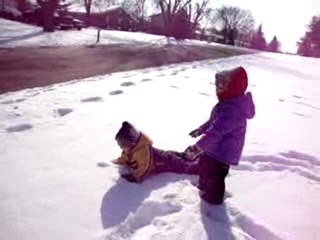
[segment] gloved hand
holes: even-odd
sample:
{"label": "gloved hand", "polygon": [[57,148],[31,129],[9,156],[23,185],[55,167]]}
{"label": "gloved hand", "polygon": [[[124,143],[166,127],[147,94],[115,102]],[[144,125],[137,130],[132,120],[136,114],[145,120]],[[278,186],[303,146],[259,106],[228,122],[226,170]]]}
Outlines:
{"label": "gloved hand", "polygon": [[124,178],[129,182],[133,183],[137,183],[138,182],[135,177],[131,174],[122,174],[121,177]]}
{"label": "gloved hand", "polygon": [[192,145],[188,147],[187,148],[184,152],[184,154],[188,160],[195,161],[200,155],[204,153],[197,145]]}
{"label": "gloved hand", "polygon": [[199,129],[196,129],[190,132],[189,135],[194,138],[195,138],[201,135],[202,133],[201,129],[197,128]]}

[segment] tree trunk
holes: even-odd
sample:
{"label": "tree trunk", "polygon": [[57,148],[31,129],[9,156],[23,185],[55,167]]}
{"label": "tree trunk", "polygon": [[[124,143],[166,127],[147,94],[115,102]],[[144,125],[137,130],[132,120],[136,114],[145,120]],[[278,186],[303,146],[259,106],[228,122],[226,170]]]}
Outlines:
{"label": "tree trunk", "polygon": [[54,19],[54,15],[57,5],[57,0],[49,0],[49,2],[44,2],[42,5],[43,26],[43,30],[46,32],[53,32],[55,28]]}
{"label": "tree trunk", "polygon": [[45,4],[43,7],[43,30],[46,32],[53,32],[54,30],[54,24],[53,11],[50,9],[49,4]]}
{"label": "tree trunk", "polygon": [[90,21],[91,9],[91,1],[89,6],[88,4],[86,7],[86,20],[85,20],[88,27],[90,25]]}

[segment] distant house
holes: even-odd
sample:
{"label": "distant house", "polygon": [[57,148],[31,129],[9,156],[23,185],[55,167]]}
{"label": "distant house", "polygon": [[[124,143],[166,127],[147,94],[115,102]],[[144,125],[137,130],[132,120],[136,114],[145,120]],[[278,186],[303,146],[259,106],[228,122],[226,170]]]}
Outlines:
{"label": "distant house", "polygon": [[[153,33],[158,34],[164,35],[169,33],[172,36],[184,35],[183,31],[188,32],[189,37],[192,37],[194,35],[194,31],[193,27],[194,23],[190,20],[187,11],[184,9],[179,9],[173,17],[172,15],[168,26],[166,26],[166,24],[163,13],[156,14],[149,16],[149,18],[148,31]],[[165,15],[169,15],[171,14],[167,14]],[[167,27],[168,29],[165,28]]]}
{"label": "distant house", "polygon": [[164,18],[162,13],[158,13],[160,14],[156,14],[149,16],[149,21],[148,28],[150,32],[158,34],[164,34],[165,32],[165,23]]}
{"label": "distant house", "polygon": [[20,12],[18,9],[18,4],[16,1],[10,0],[5,0],[0,1],[0,17],[3,17],[9,19],[16,20],[20,20],[22,16],[21,10]]}
{"label": "distant house", "polygon": [[88,19],[83,5],[82,8],[75,9],[71,6],[68,11],[68,15],[69,14],[79,19],[86,21],[88,25],[108,29],[115,29],[129,31],[135,31],[139,23],[139,21],[133,16],[120,6],[114,6],[106,8],[92,8]]}

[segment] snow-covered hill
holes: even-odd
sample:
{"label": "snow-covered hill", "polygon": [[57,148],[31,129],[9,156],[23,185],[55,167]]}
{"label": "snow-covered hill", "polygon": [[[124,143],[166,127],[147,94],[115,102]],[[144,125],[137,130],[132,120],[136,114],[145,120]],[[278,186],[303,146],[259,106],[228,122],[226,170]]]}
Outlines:
{"label": "snow-covered hill", "polygon": [[[319,208],[320,186],[320,148],[318,123],[320,118],[319,91],[319,60],[271,54],[261,54],[151,68],[143,70],[118,73],[39,88],[0,95],[0,152],[1,172],[0,185],[1,239],[200,239],[317,239],[320,235],[320,215]],[[213,76],[216,71],[240,64],[249,69],[250,87],[256,103],[257,115],[249,124],[245,149],[241,164],[232,170],[227,180],[228,196],[224,205],[217,207],[208,206],[200,201],[195,186],[196,176],[165,174],[153,177],[140,185],[128,183],[118,177],[117,168],[110,163],[121,152],[114,140],[114,135],[124,119],[131,121],[153,139],[156,146],[165,149],[182,150],[194,141],[188,137],[188,132],[206,119],[215,100],[214,93]]]}

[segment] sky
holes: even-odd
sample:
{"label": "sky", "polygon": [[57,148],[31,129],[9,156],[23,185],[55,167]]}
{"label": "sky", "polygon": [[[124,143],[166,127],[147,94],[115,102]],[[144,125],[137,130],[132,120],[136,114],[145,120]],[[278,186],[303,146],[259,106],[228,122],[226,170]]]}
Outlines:
{"label": "sky", "polygon": [[[315,240],[320,234],[320,147],[318,126],[320,119],[320,59],[270,53],[262,53],[226,58],[192,62],[102,75],[36,88],[32,88],[0,95],[0,239],[22,240],[164,240],[168,239],[199,240],[225,239],[238,240]],[[197,176],[180,175],[169,173],[151,176],[141,184],[129,183],[119,177],[118,168],[110,162],[122,153],[113,138],[124,120],[129,121],[153,140],[155,147],[180,151],[196,141],[187,134],[208,119],[213,105],[217,103],[213,81],[214,74],[218,71],[234,67],[240,64],[247,69],[249,80],[248,90],[252,93],[256,108],[256,116],[248,122],[246,141],[239,166],[232,167],[226,180],[227,192],[224,204],[220,206],[210,206],[200,200],[196,186]],[[59,41],[70,44],[79,43],[79,30],[57,35],[43,34],[46,41],[34,41],[33,44],[56,46]],[[122,42],[142,41],[141,34],[114,32],[112,36]],[[28,35],[26,30],[38,32],[25,25],[1,20],[0,27],[19,29],[21,35]],[[18,37],[16,31],[6,31],[7,44],[11,34],[11,47],[23,46],[24,40]],[[81,36],[81,43],[90,42],[92,37],[90,29],[84,29]],[[106,30],[100,36],[107,44],[110,36]],[[145,44],[154,38],[144,35]],[[30,43],[30,39],[25,39],[27,47]]]}
{"label": "sky", "polygon": [[306,26],[310,23],[312,16],[316,15],[320,15],[320,0],[295,0],[291,1],[271,0],[265,1],[243,0],[240,1],[236,0],[217,0],[218,4],[222,5],[222,4],[242,7],[240,8],[251,10],[257,25],[262,24],[265,35],[267,41],[270,41],[275,34],[282,45],[282,51],[286,52],[287,51],[296,53],[296,43],[304,34],[306,30]]}

